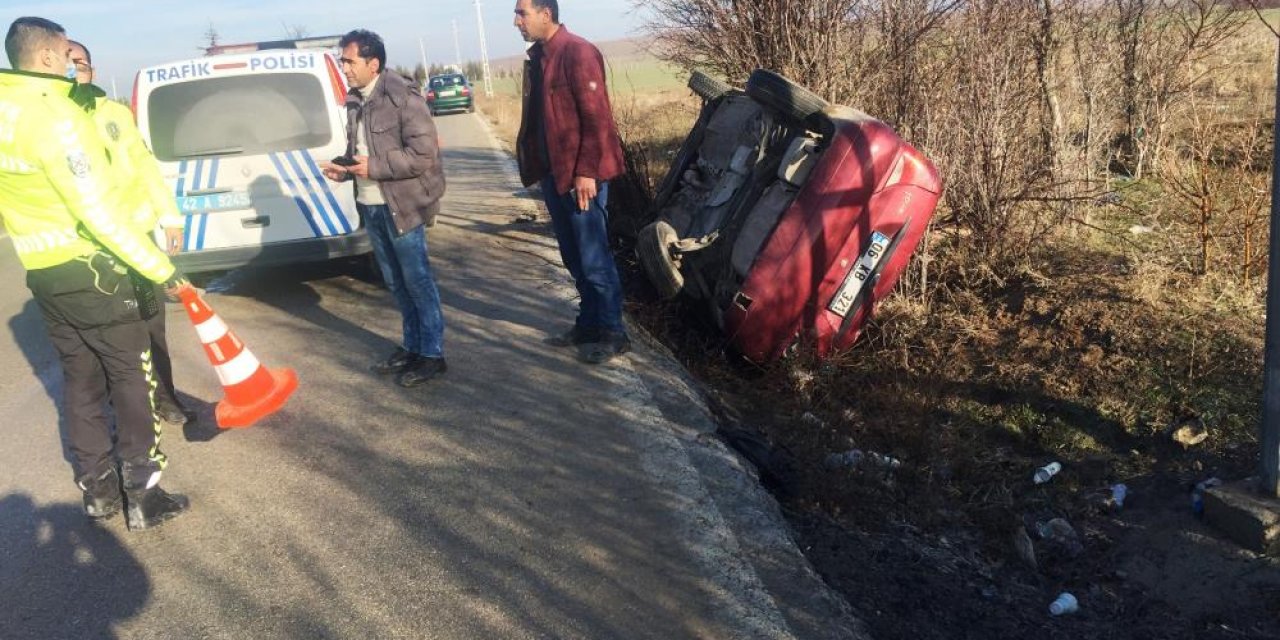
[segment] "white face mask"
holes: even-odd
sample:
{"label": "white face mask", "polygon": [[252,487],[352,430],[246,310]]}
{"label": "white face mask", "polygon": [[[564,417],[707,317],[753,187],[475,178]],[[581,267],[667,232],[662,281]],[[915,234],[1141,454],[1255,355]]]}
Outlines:
{"label": "white face mask", "polygon": [[69,59],[66,65],[66,69],[64,74],[67,79],[74,80],[76,79],[77,72],[77,68],[75,63]]}

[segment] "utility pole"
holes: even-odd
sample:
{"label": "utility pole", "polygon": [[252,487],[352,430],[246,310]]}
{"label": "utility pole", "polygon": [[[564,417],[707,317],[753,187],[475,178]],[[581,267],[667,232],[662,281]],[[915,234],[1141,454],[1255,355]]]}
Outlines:
{"label": "utility pole", "polygon": [[[1280,145],[1273,144],[1273,168],[1270,219],[1270,246],[1266,303],[1263,408],[1260,443],[1260,470],[1259,488],[1264,495],[1272,498],[1280,497],[1280,183],[1276,173],[1280,168]],[[1278,83],[1275,110],[1276,122],[1280,122],[1280,85]],[[1277,81],[1280,83],[1280,59],[1277,68]]]}
{"label": "utility pole", "polygon": [[452,24],[453,33],[455,44],[456,65],[458,71],[462,71],[462,58],[460,48],[457,21],[453,19]]}
{"label": "utility pole", "polygon": [[485,30],[480,0],[475,0],[475,5],[477,14],[477,18],[484,87],[486,97],[491,98],[493,95],[493,89],[491,77],[489,58],[487,51],[487,47]]}
{"label": "utility pole", "polygon": [[424,73],[428,77],[423,79],[429,79],[430,73],[430,69],[427,63],[427,59],[425,55],[425,50],[423,42],[423,38],[419,37],[419,45],[420,49],[421,63],[423,67]]}
{"label": "utility pole", "polygon": [[115,75],[111,76],[112,100],[118,100],[118,94]]}

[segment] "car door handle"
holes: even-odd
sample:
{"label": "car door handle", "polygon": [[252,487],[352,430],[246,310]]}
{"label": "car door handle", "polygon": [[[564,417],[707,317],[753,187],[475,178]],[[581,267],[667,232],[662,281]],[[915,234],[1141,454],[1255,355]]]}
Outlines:
{"label": "car door handle", "polygon": [[184,195],[187,196],[194,196],[211,195],[229,193],[233,191],[233,189],[229,187],[225,187],[221,188],[215,188],[199,189],[187,191]]}
{"label": "car door handle", "polygon": [[269,226],[271,221],[269,216],[262,216],[243,218],[241,220],[242,226],[245,228],[260,228]]}

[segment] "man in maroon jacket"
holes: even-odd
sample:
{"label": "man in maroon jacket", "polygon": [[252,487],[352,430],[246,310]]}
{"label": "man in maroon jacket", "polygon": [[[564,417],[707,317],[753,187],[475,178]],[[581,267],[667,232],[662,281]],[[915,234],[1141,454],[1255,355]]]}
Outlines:
{"label": "man in maroon jacket", "polygon": [[574,327],[548,341],[559,346],[581,345],[583,360],[600,364],[631,349],[621,316],[622,290],[607,234],[607,181],[623,174],[622,151],[606,89],[603,58],[598,49],[560,24],[557,0],[517,0],[514,24],[527,42],[533,43],[525,66],[522,122],[516,145],[521,176],[525,187],[540,181],[563,261],[572,275],[581,298],[579,311]]}

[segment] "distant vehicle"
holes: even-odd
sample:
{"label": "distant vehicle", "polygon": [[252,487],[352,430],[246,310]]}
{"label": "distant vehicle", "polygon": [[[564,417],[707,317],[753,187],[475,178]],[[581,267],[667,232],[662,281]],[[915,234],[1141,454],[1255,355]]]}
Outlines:
{"label": "distant vehicle", "polygon": [[372,249],[358,215],[350,184],[333,185],[323,177],[318,164],[346,153],[346,84],[335,55],[338,37],[217,46],[208,50],[211,56],[145,68],[137,74],[132,105],[141,132],[153,150],[186,222],[186,239],[174,261],[189,273],[256,265],[278,265],[368,254]]}
{"label": "distant vehicle", "polygon": [[426,98],[431,109],[432,115],[437,115],[442,112],[451,111],[459,111],[474,112],[474,98],[471,86],[465,75],[458,72],[430,77],[427,84]]}
{"label": "distant vehicle", "polygon": [[883,122],[850,107],[833,105],[804,88],[768,70],[756,70],[742,90],[695,71],[689,86],[705,101],[701,113],[654,198],[655,220],[637,234],[637,253],[648,277],[663,296],[682,294],[703,302],[733,349],[753,362],[771,362],[801,345],[812,346],[820,358],[850,347],[871,315],[874,304],[888,295],[924,234],[943,189],[934,165]]}

